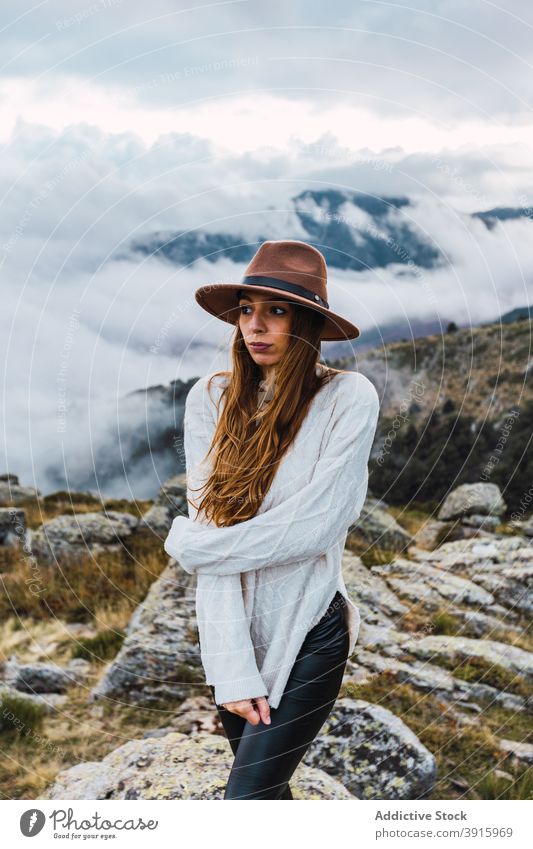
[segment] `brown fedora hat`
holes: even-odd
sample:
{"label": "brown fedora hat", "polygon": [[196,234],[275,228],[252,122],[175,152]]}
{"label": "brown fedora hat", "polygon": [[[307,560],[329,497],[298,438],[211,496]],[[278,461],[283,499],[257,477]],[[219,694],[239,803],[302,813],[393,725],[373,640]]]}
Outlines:
{"label": "brown fedora hat", "polygon": [[240,283],[215,283],[202,286],[195,291],[195,298],[199,305],[209,313],[231,324],[237,324],[239,313],[237,294],[240,289],[250,289],[282,296],[321,313],[327,318],[320,339],[331,341],[358,338],[361,330],[350,321],[338,315],[329,308],[327,290],[327,270],[325,258],[319,250],[305,242],[297,240],[276,240],[263,242],[250,262]]}

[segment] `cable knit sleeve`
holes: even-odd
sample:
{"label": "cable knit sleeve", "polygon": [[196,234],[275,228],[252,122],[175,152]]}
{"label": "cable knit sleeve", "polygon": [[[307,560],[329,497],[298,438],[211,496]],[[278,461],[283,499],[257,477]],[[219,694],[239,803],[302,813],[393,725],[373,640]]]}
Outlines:
{"label": "cable knit sleeve", "polygon": [[379,397],[373,384],[360,373],[343,374],[338,386],[332,425],[310,482],[280,504],[245,521],[229,527],[202,526],[180,516],[175,519],[165,543],[165,548],[188,573],[227,575],[267,567],[297,563],[324,553],[337,543],[360,514],[368,490],[368,461],[375,434],[379,412]]}
{"label": "cable knit sleeve", "polygon": [[[214,696],[217,704],[268,695],[268,691],[258,669],[244,606],[240,575],[234,573],[222,576],[202,573],[197,575],[196,604],[202,663],[208,683],[214,684],[215,690]],[[189,391],[186,401],[184,417],[184,447],[187,476],[187,497],[196,500],[200,493],[192,490],[206,479],[209,462],[204,463],[216,426],[216,410],[207,386],[207,376],[198,380]],[[190,523],[196,525],[202,521],[194,506],[189,505]]]}

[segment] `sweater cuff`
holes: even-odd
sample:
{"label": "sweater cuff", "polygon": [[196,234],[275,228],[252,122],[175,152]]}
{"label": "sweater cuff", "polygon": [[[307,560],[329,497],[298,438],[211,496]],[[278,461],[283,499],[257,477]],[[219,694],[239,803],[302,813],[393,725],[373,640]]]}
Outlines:
{"label": "sweater cuff", "polygon": [[214,684],[215,689],[214,696],[217,705],[221,705],[225,703],[247,699],[258,698],[262,696],[268,697],[268,691],[259,672],[257,675],[240,679],[225,681]]}

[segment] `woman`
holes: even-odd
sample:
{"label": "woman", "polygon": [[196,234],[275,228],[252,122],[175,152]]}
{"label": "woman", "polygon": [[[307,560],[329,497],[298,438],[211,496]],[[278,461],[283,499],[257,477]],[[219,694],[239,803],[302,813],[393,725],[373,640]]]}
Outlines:
{"label": "woman", "polygon": [[250,263],[242,283],[205,286],[196,291],[197,302],[210,313],[236,326],[232,347],[232,370],[199,379],[188,393],[183,421],[190,517],[175,517],[164,548],[188,573],[197,575],[196,607],[202,661],[213,699],[235,756],[224,799],[293,799],[288,781],[332,709],[359,632],[359,610],[348,598],[340,564],[348,529],[360,514],[368,488],[368,461],[379,413],[379,399],[373,384],[361,374],[326,368],[319,363],[321,339],[357,338],[360,329],[328,308],[326,262],[319,250],[303,242],[286,240],[264,242]]}

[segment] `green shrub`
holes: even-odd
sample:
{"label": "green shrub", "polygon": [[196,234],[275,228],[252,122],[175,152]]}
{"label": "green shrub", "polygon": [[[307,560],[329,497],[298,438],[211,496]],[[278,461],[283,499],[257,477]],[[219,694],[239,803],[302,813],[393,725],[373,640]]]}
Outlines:
{"label": "green shrub", "polygon": [[25,698],[14,695],[7,692],[0,692],[0,733],[4,736],[9,737],[17,735],[26,735],[31,731],[36,731],[41,728],[46,711],[45,706]]}
{"label": "green shrub", "polygon": [[432,619],[433,628],[432,630],[432,634],[437,635],[444,635],[453,636],[458,634],[461,630],[461,624],[457,618],[445,610],[441,610],[436,613]]}
{"label": "green shrub", "polygon": [[73,645],[71,653],[73,658],[82,658],[89,661],[100,660],[108,660],[113,658],[119,650],[125,637],[125,632],[112,629],[107,629],[100,632],[93,637],[85,638],[81,638]]}
{"label": "green shrub", "polygon": [[432,658],[432,663],[442,666],[450,670],[455,677],[468,682],[474,682],[489,685],[499,690],[515,694],[524,697],[531,695],[531,687],[522,677],[500,665],[491,663],[483,658],[474,656],[462,658],[436,656]]}
{"label": "green shrub", "polygon": [[525,768],[518,777],[513,777],[510,780],[502,776],[498,776],[493,772],[489,772],[477,783],[475,789],[481,799],[488,800],[504,799],[513,800],[533,800],[533,770]]}

